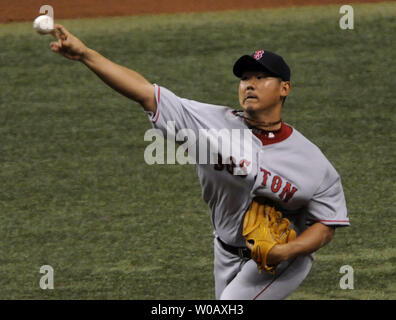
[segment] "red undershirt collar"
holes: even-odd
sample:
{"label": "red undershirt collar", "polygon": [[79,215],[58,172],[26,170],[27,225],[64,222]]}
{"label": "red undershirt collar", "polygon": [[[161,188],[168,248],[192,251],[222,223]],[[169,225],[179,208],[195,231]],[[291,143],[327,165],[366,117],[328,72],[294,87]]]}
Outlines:
{"label": "red undershirt collar", "polygon": [[[252,131],[253,134],[258,138],[259,138],[262,143],[263,146],[272,144],[280,142],[285,140],[292,134],[293,130],[293,128],[289,126],[282,121],[281,124],[281,128],[277,130],[273,131],[269,131],[253,127],[249,125],[248,126]],[[240,116],[240,112],[239,112],[235,110],[231,113],[236,116]]]}
{"label": "red undershirt collar", "polygon": [[283,122],[281,124],[281,128],[277,130],[273,131],[268,131],[260,129],[253,127],[249,127],[252,131],[253,134],[258,138],[259,138],[263,145],[268,145],[276,143],[278,143],[285,140],[291,135],[293,131],[292,127],[289,126]]}

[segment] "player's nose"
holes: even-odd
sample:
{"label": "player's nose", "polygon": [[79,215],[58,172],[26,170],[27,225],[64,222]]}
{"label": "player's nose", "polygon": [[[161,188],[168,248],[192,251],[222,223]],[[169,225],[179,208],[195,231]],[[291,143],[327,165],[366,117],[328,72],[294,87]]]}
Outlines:
{"label": "player's nose", "polygon": [[256,87],[256,79],[254,77],[250,77],[246,82],[246,90],[254,90]]}

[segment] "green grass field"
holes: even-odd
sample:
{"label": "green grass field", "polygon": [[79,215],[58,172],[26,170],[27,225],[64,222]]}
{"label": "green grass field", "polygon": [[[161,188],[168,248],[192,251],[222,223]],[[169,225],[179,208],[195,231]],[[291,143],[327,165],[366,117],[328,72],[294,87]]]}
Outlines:
{"label": "green grass field", "polygon": [[[212,232],[208,208],[201,198],[201,191],[193,166],[169,165],[146,165],[143,156],[145,147],[150,143],[143,141],[144,132],[152,126],[138,105],[112,91],[83,65],[63,59],[49,51],[50,36],[38,36],[29,23],[0,25],[0,267],[0,299],[214,299]],[[396,5],[392,3],[366,5],[355,5],[355,30],[339,29],[339,6],[331,6],[198,14],[188,14],[60,21],[88,45],[114,61],[139,71],[151,81],[161,84],[183,97],[237,107],[237,80],[232,73],[232,64],[241,55],[262,48],[281,53],[292,68],[293,90],[285,105],[284,118],[320,147],[342,176],[352,227],[337,230],[335,240],[316,254],[316,261],[310,274],[290,299],[396,299],[395,201],[395,117]],[[50,264],[55,270],[55,290],[40,290],[40,266]],[[341,290],[339,268],[350,264],[354,269],[354,290]]]}

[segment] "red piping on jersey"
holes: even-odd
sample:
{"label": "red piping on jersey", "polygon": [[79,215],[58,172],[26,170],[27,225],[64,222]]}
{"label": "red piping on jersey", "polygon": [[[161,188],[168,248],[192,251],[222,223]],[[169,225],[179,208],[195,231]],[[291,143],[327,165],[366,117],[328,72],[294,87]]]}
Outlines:
{"label": "red piping on jersey", "polygon": [[276,280],[280,278],[283,273],[295,262],[296,258],[280,273],[277,277],[276,277],[261,291],[252,299],[255,300],[267,290]]}
{"label": "red piping on jersey", "polygon": [[160,103],[160,86],[158,86],[158,92],[157,97],[158,97],[157,101],[158,99],[157,106],[157,113],[155,119],[154,118],[153,123],[156,123],[158,120],[160,112],[158,108],[158,106]]}
{"label": "red piping on jersey", "polygon": [[153,121],[153,123],[156,123],[157,122],[159,117],[160,112],[157,108],[157,113],[156,117]]}

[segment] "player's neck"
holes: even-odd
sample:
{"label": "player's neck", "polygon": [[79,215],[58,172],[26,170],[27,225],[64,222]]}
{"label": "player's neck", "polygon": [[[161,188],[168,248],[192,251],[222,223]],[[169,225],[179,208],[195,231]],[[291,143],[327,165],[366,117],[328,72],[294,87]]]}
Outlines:
{"label": "player's neck", "polygon": [[279,120],[272,122],[265,122],[261,125],[259,125],[253,126],[256,128],[260,129],[264,131],[276,131],[281,129],[282,123],[282,119],[279,119]]}
{"label": "player's neck", "polygon": [[246,122],[251,126],[262,130],[269,131],[275,131],[280,129],[282,121],[281,118],[280,108],[276,108],[278,109],[257,111],[251,112],[251,110],[244,110],[244,114]]}

